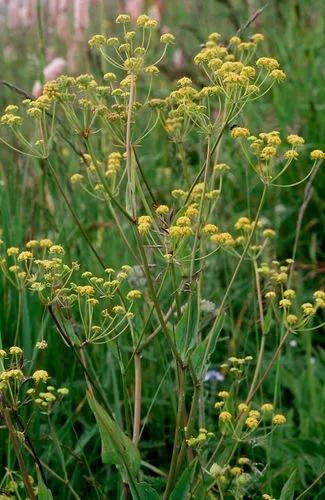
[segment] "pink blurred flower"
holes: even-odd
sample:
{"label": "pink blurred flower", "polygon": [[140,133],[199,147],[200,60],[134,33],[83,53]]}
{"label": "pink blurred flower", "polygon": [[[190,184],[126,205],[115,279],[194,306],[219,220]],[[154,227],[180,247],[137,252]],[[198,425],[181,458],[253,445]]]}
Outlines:
{"label": "pink blurred flower", "polygon": [[39,80],[36,80],[34,84],[32,90],[32,94],[34,98],[39,98],[42,93],[42,86]]}
{"label": "pink blurred flower", "polygon": [[56,79],[64,70],[66,66],[66,62],[63,58],[57,57],[56,56],[44,69],[44,77],[46,81],[50,81]]}
{"label": "pink blurred flower", "polygon": [[126,13],[130,15],[133,19],[135,19],[141,14],[142,14],[144,6],[144,1],[142,0],[125,0],[125,3],[124,8]]}
{"label": "pink blurred flower", "polygon": [[[50,81],[55,79],[62,74],[66,66],[66,61],[62,58],[56,56],[44,69],[44,77],[45,81]],[[39,97],[42,93],[42,87],[41,82],[37,80],[33,85],[32,94],[35,98]]]}
{"label": "pink blurred flower", "polygon": [[90,4],[89,0],[74,0],[74,25],[75,29],[78,34],[82,34],[86,29],[89,23],[89,8]]}
{"label": "pink blurred flower", "polygon": [[58,13],[56,25],[57,27],[57,32],[60,38],[68,45],[68,44],[70,40],[71,31],[69,23],[68,9],[69,5],[68,4],[68,0],[59,0],[58,5]]}
{"label": "pink blurred flower", "polygon": [[57,18],[58,13],[59,3],[57,0],[47,0],[48,18],[48,22],[51,26],[55,26]]}
{"label": "pink blurred flower", "polygon": [[175,68],[179,69],[183,67],[184,66],[185,58],[182,49],[178,48],[175,51],[173,58],[173,61]]}
{"label": "pink blurred flower", "polygon": [[8,6],[8,27],[12,29],[16,29],[20,24],[20,13],[19,4],[18,0],[10,0]]}
{"label": "pink blurred flower", "polygon": [[148,9],[148,13],[149,17],[154,19],[158,22],[160,21],[161,17],[161,11],[158,4],[156,3],[155,3]]}

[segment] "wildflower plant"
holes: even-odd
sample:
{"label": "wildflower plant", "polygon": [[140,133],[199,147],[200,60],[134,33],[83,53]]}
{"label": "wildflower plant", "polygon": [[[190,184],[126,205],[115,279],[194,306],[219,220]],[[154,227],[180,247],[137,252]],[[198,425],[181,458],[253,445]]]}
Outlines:
{"label": "wildflower plant", "polygon": [[[87,249],[98,261],[99,269],[86,269],[70,257],[71,251],[47,238],[28,241],[24,248],[2,244],[1,267],[5,278],[18,290],[36,294],[51,318],[62,340],[73,352],[85,376],[86,396],[100,431],[103,464],[115,464],[120,475],[119,486],[136,498],[175,498],[187,482],[195,498],[204,498],[208,493],[242,498],[252,485],[257,468],[263,475],[264,467],[249,458],[253,446],[267,446],[275,433],[288,424],[289,417],[283,414],[276,395],[272,404],[261,399],[261,388],[277,363],[288,337],[295,335],[309,335],[325,324],[317,318],[325,303],[325,292],[317,289],[308,302],[298,304],[293,286],[295,262],[289,258],[282,265],[276,258],[275,229],[262,218],[264,204],[271,201],[270,192],[295,186],[306,181],[318,168],[325,155],[320,149],[311,151],[306,175],[287,185],[281,179],[288,169],[293,169],[305,147],[303,138],[293,133],[283,139],[279,131],[251,131],[245,125],[245,108],[264,96],[275,85],[283,85],[286,77],[277,60],[263,54],[263,34],[256,33],[247,42],[236,35],[225,41],[219,33],[212,33],[193,61],[201,86],[186,75],[179,79],[171,92],[159,86],[160,64],[175,39],[171,33],[157,34],[157,22],[143,14],[133,24],[127,14],[116,18],[118,36],[95,35],[89,41],[90,50],[99,54],[107,71],[99,75],[61,76],[45,85],[39,98],[6,107],[1,117],[1,142],[47,165]],[[173,380],[176,397],[175,421],[168,441],[172,443],[168,465],[156,490],[144,481],[142,466],[145,455],[142,433],[155,406],[159,388],[153,397],[146,417],[143,408],[143,361],[158,356],[157,343],[163,344],[164,363],[159,364],[162,385],[167,374]],[[221,344],[230,319],[227,311],[241,269],[247,266],[252,270],[253,280],[250,286],[257,302],[258,335],[256,353],[245,352],[239,357],[230,355],[221,366],[226,388],[217,394],[213,402],[206,397],[204,381],[212,359]],[[69,389],[50,386],[40,392],[39,385],[49,383],[47,372],[39,369],[27,377],[23,371],[23,354],[20,347],[14,346],[2,351],[1,395],[2,412],[8,403],[16,413],[22,405],[33,402],[44,413],[51,414]],[[80,189],[84,197],[106,207],[112,223],[129,258],[115,269],[108,266],[104,248],[97,248],[71,204],[64,186],[68,177],[74,194]],[[224,144],[249,167],[260,190],[258,203],[247,200],[248,212],[234,221],[226,221],[220,216],[224,202],[224,187],[230,175],[236,177],[235,167],[225,162]],[[170,192],[161,193],[158,186],[150,181],[152,165],[146,163],[142,148],[159,129],[175,149],[180,171]],[[96,349],[111,352],[118,365],[123,415],[118,422],[90,361]],[[63,122],[73,154],[76,170],[61,180],[52,161]],[[221,293],[212,292],[207,270],[225,256],[231,260],[231,271]],[[280,325],[281,335],[271,358],[265,363],[265,347],[276,325]],[[192,163],[186,145],[193,140],[198,143],[198,160]],[[30,496],[32,489],[23,465],[21,471]],[[43,338],[37,345],[39,350],[46,348],[47,340]],[[7,426],[11,436],[14,431],[8,419]],[[26,382],[33,384],[29,390],[22,389]],[[18,454],[17,443],[13,438],[13,446]],[[4,366],[9,355],[10,367]],[[208,319],[205,310],[210,303]]]}

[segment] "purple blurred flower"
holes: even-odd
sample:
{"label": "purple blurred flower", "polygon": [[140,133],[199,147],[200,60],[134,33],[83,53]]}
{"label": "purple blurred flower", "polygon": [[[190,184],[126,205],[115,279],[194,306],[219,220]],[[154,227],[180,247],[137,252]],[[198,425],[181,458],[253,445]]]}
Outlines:
{"label": "purple blurred flower", "polygon": [[204,382],[208,382],[213,381],[221,382],[224,381],[224,375],[220,372],[216,370],[208,370],[204,378]]}

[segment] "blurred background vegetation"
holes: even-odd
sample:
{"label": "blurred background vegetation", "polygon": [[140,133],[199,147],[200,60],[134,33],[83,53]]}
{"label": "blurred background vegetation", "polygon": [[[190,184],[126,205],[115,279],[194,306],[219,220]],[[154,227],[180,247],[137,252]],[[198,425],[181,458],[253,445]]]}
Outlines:
{"label": "blurred background vegetation", "polygon": [[[164,74],[153,94],[163,97],[179,77],[188,74],[199,87],[201,75],[191,61],[210,32],[218,31],[226,38],[240,30],[251,20],[244,33],[245,37],[255,32],[265,33],[265,53],[278,59],[287,76],[285,84],[274,87],[268,95],[247,108],[240,121],[253,132],[278,129],[283,133],[297,133],[305,138],[307,149],[324,148],[325,115],[324,57],[325,53],[325,4],[323,0],[275,0],[267,2],[252,0],[162,0],[139,3],[140,12],[150,11],[159,18],[160,29],[175,33],[177,42],[161,69]],[[92,34],[114,32],[115,15],[135,7],[136,2],[98,1],[89,2],[89,14],[84,21],[75,18],[71,2],[67,2],[65,24],[49,10],[49,2],[33,2],[34,12],[32,21],[8,19],[7,2],[0,2],[1,25],[0,40],[2,57],[0,61],[0,108],[19,101],[34,90],[36,80],[43,81],[44,67],[56,58],[63,58],[64,71],[72,75],[91,71],[98,79],[105,69],[86,43]],[[60,442],[64,444],[66,466],[73,484],[83,484],[82,491],[87,492],[94,480],[89,471],[99,464],[100,442],[84,400],[84,382],[72,356],[56,334],[53,325],[36,298],[23,294],[21,312],[19,317],[17,292],[1,276],[0,281],[0,327],[3,346],[11,346],[18,320],[23,345],[31,368],[45,366],[58,385],[68,385],[72,394],[56,416]],[[324,468],[325,361],[324,338],[319,333],[295,339],[286,347],[281,360],[282,405],[290,416],[290,423],[275,446],[268,450],[256,446],[255,463],[271,461],[272,475],[267,472],[261,480],[272,486],[275,496],[290,474],[294,461],[298,471],[298,490],[303,491]],[[19,246],[31,238],[48,237],[66,246],[72,260],[78,260],[85,268],[96,269],[97,264],[85,246],[45,165],[0,146],[0,229],[6,244]],[[306,301],[312,290],[324,287],[325,265],[324,167],[320,167],[305,209],[296,258],[296,278],[301,299]],[[71,188],[68,177],[78,169],[78,159],[62,136],[56,143],[56,168],[63,185],[91,238],[108,264],[113,267],[122,263],[123,250],[105,208]],[[305,197],[303,184],[293,189],[272,192],[272,201],[264,210],[263,215],[278,232],[277,255],[279,260],[291,257],[298,217]],[[179,181],[179,164],[174,148],[157,129],[139,151],[148,166],[148,175],[160,186],[159,199],[163,202],[166,195]],[[241,155],[232,146],[225,149],[224,161],[230,164],[235,172],[225,187],[225,203],[220,216],[226,223],[246,214],[246,193],[255,196],[254,185],[249,185]],[[170,409],[176,403],[167,379],[160,394],[160,411],[150,417],[150,432],[142,441],[141,450],[148,463],[152,453],[161,458],[161,468],[167,467],[165,447],[172,445],[165,441],[166,429],[175,424]],[[233,320],[227,333],[232,341],[225,344],[224,350],[215,354],[213,369],[217,368],[228,352],[249,351],[250,316],[246,314],[250,298],[246,296],[244,273],[228,314]],[[111,354],[98,346],[93,348],[96,372],[117,415],[120,411],[119,392]],[[47,453],[50,437],[46,425],[35,421],[36,446],[45,462],[55,464],[60,459]],[[290,183],[305,176],[307,169],[307,153],[286,174],[285,182]],[[210,285],[217,289],[226,275],[227,263],[220,263],[218,269],[207,269],[217,282]],[[154,360],[148,352],[144,375],[156,386]],[[49,345],[47,352],[35,353],[33,347],[44,331]],[[5,436],[0,431],[0,479],[5,467]],[[319,483],[305,498],[324,499],[325,487]],[[194,142],[186,152],[195,165],[199,153]],[[146,385],[145,404],[150,405],[152,390]],[[249,498],[256,498],[265,486],[260,483]],[[269,377],[269,388],[272,395],[274,379]],[[209,385],[206,390],[213,394],[215,387]],[[101,474],[106,475],[107,471],[103,466]]]}

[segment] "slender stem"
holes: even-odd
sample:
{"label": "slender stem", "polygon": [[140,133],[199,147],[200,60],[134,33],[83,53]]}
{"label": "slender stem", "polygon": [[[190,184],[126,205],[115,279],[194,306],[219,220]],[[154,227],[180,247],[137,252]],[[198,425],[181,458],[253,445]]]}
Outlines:
{"label": "slender stem", "polygon": [[167,500],[174,485],[176,477],[175,472],[176,472],[177,460],[180,447],[182,429],[184,414],[185,404],[186,372],[184,368],[179,368],[178,395],[178,408],[176,420],[176,424],[174,438],[172,457],[171,462],[166,488],[163,496],[163,500]]}
{"label": "slender stem", "polygon": [[154,204],[156,204],[156,200],[151,189],[149,184],[146,178],[142,167],[138,156],[136,150],[133,145],[133,147],[132,148],[135,160],[137,165],[143,181],[145,184],[149,194]]}
{"label": "slender stem", "polygon": [[132,146],[131,137],[132,115],[132,110],[134,98],[135,90],[135,79],[133,73],[130,76],[130,92],[129,99],[127,116],[126,133],[126,166],[128,182],[127,190],[128,196],[128,204],[129,202],[133,219],[137,218],[136,217],[136,211],[135,188],[135,184],[134,173],[132,167]]}
{"label": "slender stem", "polygon": [[[218,145],[222,137],[227,125],[229,122],[233,108],[234,107],[232,107],[222,127],[216,140],[216,141],[211,149],[211,156],[212,156]],[[201,177],[205,170],[205,161],[193,182],[189,190],[185,200],[184,205],[185,206],[188,201],[195,186]]]}
{"label": "slender stem", "polygon": [[306,488],[296,499],[297,500],[301,499],[308,491],[313,488],[318,481],[320,481],[325,474],[325,469],[324,469],[311,484],[311,485]]}
{"label": "slender stem", "polygon": [[1,412],[7,428],[9,432],[10,438],[12,443],[22,476],[23,481],[27,492],[29,496],[30,500],[37,499],[32,488],[29,477],[25,462],[22,455],[18,441],[16,431],[12,423],[10,415],[8,410],[3,406],[2,407]]}
{"label": "slender stem", "polygon": [[175,345],[169,333],[165,319],[160,306],[156,291],[155,290],[149,268],[146,255],[141,243],[139,241],[139,248],[141,255],[143,266],[144,271],[148,284],[151,295],[152,300],[154,304],[158,319],[160,323],[165,336],[171,350],[176,360],[181,367],[183,364],[182,360],[178,353]]}
{"label": "slender stem", "polygon": [[[304,215],[313,193],[313,181],[318,171],[320,164],[318,164],[305,187],[304,192],[304,197],[303,201],[299,210],[296,227],[294,244],[293,246],[292,259],[295,260],[300,236],[303,219]],[[294,269],[294,262],[290,268],[288,280],[288,288],[290,288],[290,284],[291,282]]]}
{"label": "slender stem", "polygon": [[48,158],[48,163],[51,173],[60,192],[71,214],[84,238],[97,259],[101,266],[105,269],[105,265],[92,243],[90,239],[84,229],[80,221],[69,200],[65,192],[62,187],[59,179],[51,163]]}
{"label": "slender stem", "polygon": [[282,338],[278,347],[273,355],[273,356],[267,368],[264,373],[255,387],[251,392],[250,396],[246,399],[246,404],[250,403],[257,391],[260,387],[270,372],[281,351],[284,344],[286,340],[291,332],[289,329]]}
{"label": "slender stem", "polygon": [[133,434],[133,442],[137,447],[139,440],[140,436],[141,414],[141,409],[142,387],[142,380],[141,361],[141,357],[140,353],[135,353],[134,356],[135,383],[134,406]]}
{"label": "slender stem", "polygon": [[19,333],[21,324],[22,312],[22,293],[23,293],[21,289],[19,289],[18,292],[18,307],[17,318],[17,322],[14,340],[14,345],[17,345],[18,341]]}
{"label": "slender stem", "polygon": [[[198,407],[200,394],[201,390],[201,385],[195,385],[194,390],[193,398],[189,415],[186,426],[186,438],[189,438],[191,436],[193,429]],[[186,440],[183,440],[180,451],[178,456],[175,474],[176,478],[180,473],[185,456],[187,447]]]}
{"label": "slender stem", "polygon": [[213,336],[213,332],[219,320],[235,280],[243,262],[248,251],[254,235],[257,225],[262,207],[263,207],[266,195],[268,185],[264,184],[263,191],[253,225],[253,228],[248,238],[244,249],[238,262],[224,295],[214,321],[211,329],[208,335],[207,345],[202,365],[202,371],[203,373],[210,346]]}
{"label": "slender stem", "polygon": [[249,390],[248,397],[249,398],[255,387],[259,374],[264,353],[266,340],[266,334],[264,326],[264,315],[261,290],[260,284],[260,280],[256,261],[254,258],[253,262],[255,278],[257,295],[259,312],[260,317],[261,331],[262,334],[260,347],[252,382]]}

